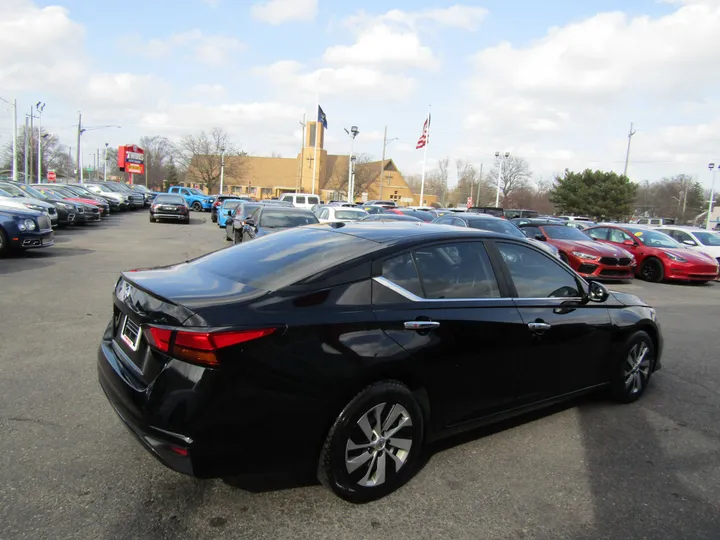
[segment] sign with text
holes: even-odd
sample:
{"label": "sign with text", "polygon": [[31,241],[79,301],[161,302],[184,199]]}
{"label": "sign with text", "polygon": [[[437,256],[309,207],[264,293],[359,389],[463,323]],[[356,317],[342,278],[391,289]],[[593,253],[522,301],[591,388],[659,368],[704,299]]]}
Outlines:
{"label": "sign with text", "polygon": [[144,150],[136,145],[125,145],[118,148],[118,166],[120,170],[132,174],[144,174],[145,170],[144,157]]}
{"label": "sign with text", "polygon": [[50,182],[56,182],[56,177],[57,179],[56,172],[53,170],[49,170],[47,173],[47,180]]}

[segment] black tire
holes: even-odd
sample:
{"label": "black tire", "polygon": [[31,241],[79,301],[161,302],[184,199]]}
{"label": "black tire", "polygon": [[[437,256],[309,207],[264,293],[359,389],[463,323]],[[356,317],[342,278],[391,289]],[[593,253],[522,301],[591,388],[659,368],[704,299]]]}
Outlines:
{"label": "black tire", "polygon": [[657,283],[664,281],[664,268],[662,262],[656,258],[652,257],[645,260],[640,268],[640,274],[645,281]]}
{"label": "black tire", "polygon": [[[614,364],[611,383],[611,393],[614,400],[620,403],[630,403],[639,399],[644,393],[649,383],[656,361],[654,344],[650,336],[644,331],[636,331],[627,341],[622,350],[622,357]],[[646,351],[643,356],[642,350]]]}
{"label": "black tire", "polygon": [[152,215],[150,215],[149,220],[152,223],[156,222],[156,220],[154,216]]}
{"label": "black tire", "polygon": [[218,222],[217,221],[217,214],[213,213],[211,215],[211,221],[214,223]]}
{"label": "black tire", "polygon": [[196,212],[199,212],[203,210],[202,205],[200,202],[196,201],[191,205],[191,209]]}
{"label": "black tire", "polygon": [[7,235],[3,229],[0,229],[0,256],[1,256],[6,253],[9,252],[10,248],[9,240]]}
{"label": "black tire", "polygon": [[[412,475],[422,449],[424,430],[422,410],[410,390],[399,381],[381,381],[368,386],[353,398],[340,413],[329,432],[323,447],[318,464],[318,480],[341,498],[352,503],[365,503],[384,497],[402,486]],[[359,424],[362,418],[369,418],[368,428],[376,422],[378,413],[382,425],[380,438],[372,431],[362,429]],[[371,484],[382,479],[376,476],[380,465],[384,465],[384,481],[375,485]],[[364,458],[351,472],[347,459],[354,460]],[[360,449],[347,449],[349,443],[360,445]],[[396,436],[384,439],[390,433]],[[396,469],[398,461],[400,469]]]}
{"label": "black tire", "polygon": [[234,245],[241,243],[243,239],[241,230],[234,229],[233,242]]}

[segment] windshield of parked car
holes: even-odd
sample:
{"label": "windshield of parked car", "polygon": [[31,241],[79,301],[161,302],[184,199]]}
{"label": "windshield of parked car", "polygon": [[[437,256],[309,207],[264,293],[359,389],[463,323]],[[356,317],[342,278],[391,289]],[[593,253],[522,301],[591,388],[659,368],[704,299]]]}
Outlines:
{"label": "windshield of parked car", "polygon": [[1,188],[0,189],[0,196],[7,197],[14,197],[9,192],[5,191]]}
{"label": "windshield of parked car", "polygon": [[365,211],[346,209],[341,210],[335,210],[335,218],[341,220],[359,220],[368,215]]}
{"label": "windshield of parked car", "polygon": [[236,217],[246,218],[252,214],[255,210],[261,206],[260,204],[242,204],[240,208],[236,212]]}
{"label": "windshield of parked car", "polygon": [[125,191],[118,186],[111,184],[106,184],[104,185],[100,185],[101,188],[106,188],[109,192],[121,193]]}
{"label": "windshield of parked car", "polygon": [[585,241],[592,240],[588,235],[575,228],[567,226],[563,224],[557,225],[543,225],[542,229],[547,237],[551,239],[577,241]]}
{"label": "windshield of parked car", "polygon": [[514,225],[504,220],[496,219],[498,220],[486,219],[469,219],[467,222],[470,228],[485,230],[500,233],[506,234],[517,237],[525,238],[525,235]]}
{"label": "windshield of parked car", "polygon": [[49,188],[42,187],[37,189],[48,195],[55,198],[59,199],[63,199],[68,198],[68,195],[64,194],[60,192]]}
{"label": "windshield of parked car", "polygon": [[0,188],[4,192],[8,194],[7,196],[27,198],[27,195],[20,189],[10,184],[0,184]]}
{"label": "windshield of parked car", "polygon": [[288,228],[301,226],[310,224],[319,223],[317,217],[310,212],[304,213],[290,213],[274,209],[265,211],[261,214],[259,226],[267,228]]}
{"label": "windshield of parked car", "polygon": [[115,190],[112,190],[110,189],[106,186],[98,184],[94,184],[91,186],[102,192],[111,193],[115,192]]}
{"label": "windshield of parked car", "polygon": [[185,200],[181,196],[175,195],[158,195],[154,200],[154,204],[168,204],[185,205]]}
{"label": "windshield of parked car", "polygon": [[686,248],[666,234],[655,231],[636,228],[627,228],[628,233],[629,232],[638,240],[643,244],[649,247],[668,248]]}
{"label": "windshield of parked car", "polygon": [[700,241],[703,245],[713,247],[720,247],[720,234],[709,232],[697,231],[693,231],[694,236]]}

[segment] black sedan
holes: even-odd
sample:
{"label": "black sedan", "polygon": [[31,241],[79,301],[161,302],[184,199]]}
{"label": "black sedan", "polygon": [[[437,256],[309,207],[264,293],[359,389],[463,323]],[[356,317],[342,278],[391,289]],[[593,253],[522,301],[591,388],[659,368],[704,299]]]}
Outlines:
{"label": "black sedan", "polygon": [[474,229],[419,223],[357,223],[298,227],[168,267],[124,272],[115,285],[112,316],[98,348],[99,381],[114,409],[145,448],[173,470],[199,477],[224,477],[247,473],[316,471],[321,482],[347,501],[362,502],[379,498],[398,488],[414,474],[424,443],[586,392],[607,389],[618,402],[633,402],[644,393],[653,372],[659,368],[663,342],[654,309],[633,295],[609,292],[601,283],[587,283],[565,265],[522,239]]}
{"label": "black sedan", "polygon": [[308,209],[282,206],[271,204],[263,204],[245,219],[245,224],[243,227],[242,240],[243,242],[259,238],[288,229],[319,223],[318,218]]}
{"label": "black sedan", "polygon": [[40,199],[55,206],[58,218],[58,226],[66,226],[74,223],[79,210],[79,205],[60,197],[53,197],[47,194],[34,189],[29,185],[12,182],[16,187],[24,192],[28,197]]}
{"label": "black sedan", "polygon": [[168,220],[175,221],[186,224],[190,224],[190,210],[184,197],[178,195],[161,193],[155,197],[150,207],[149,214],[149,221],[154,223],[163,220]]}
{"label": "black sedan", "polygon": [[50,219],[47,213],[33,210],[21,210],[4,206],[0,202],[0,256],[12,250],[21,250],[54,246],[55,241]]}

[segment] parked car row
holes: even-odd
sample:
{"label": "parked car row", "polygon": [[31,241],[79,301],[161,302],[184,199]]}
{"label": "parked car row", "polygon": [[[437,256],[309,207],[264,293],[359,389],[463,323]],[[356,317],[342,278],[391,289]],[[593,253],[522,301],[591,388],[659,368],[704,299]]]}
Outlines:
{"label": "parked car row", "polygon": [[149,204],[155,195],[143,186],[132,186],[115,182],[92,182],[80,184],[68,183],[47,183],[27,184],[3,180],[0,184],[0,208],[2,219],[0,226],[0,255],[12,249],[27,249],[48,247],[54,245],[53,228],[75,226],[101,221],[109,216],[111,212],[140,209]]}

